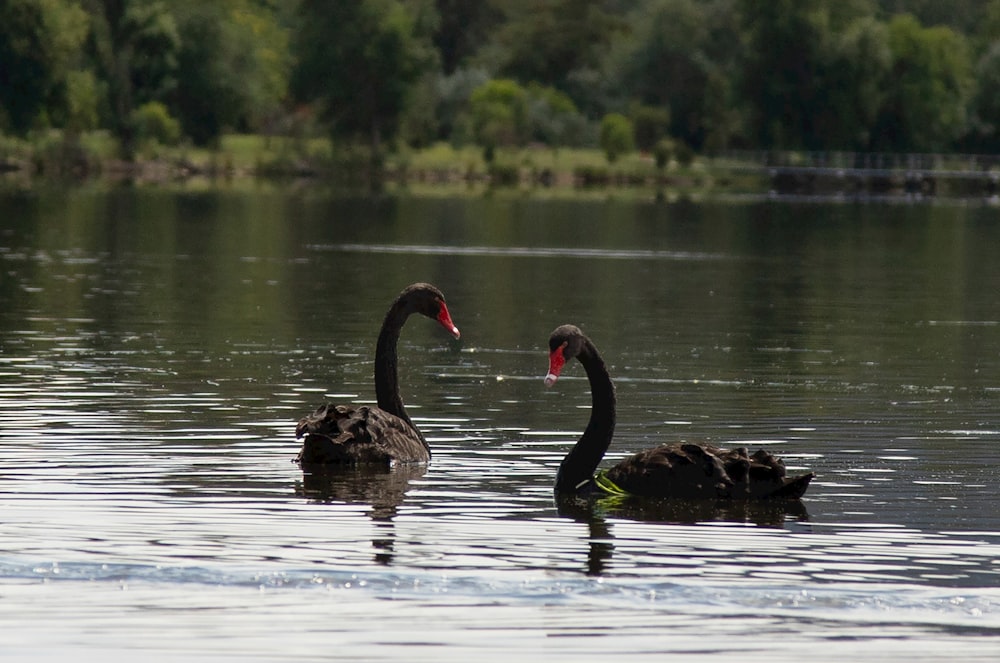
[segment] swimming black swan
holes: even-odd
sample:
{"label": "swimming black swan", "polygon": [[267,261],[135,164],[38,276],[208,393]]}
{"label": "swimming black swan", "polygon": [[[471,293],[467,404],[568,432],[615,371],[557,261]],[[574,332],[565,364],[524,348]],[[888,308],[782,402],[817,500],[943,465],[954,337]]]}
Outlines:
{"label": "swimming black swan", "polygon": [[435,320],[457,339],[461,334],[452,321],[442,292],[430,284],[416,283],[404,289],[390,307],[383,322],[376,346],[374,376],[377,406],[364,406],[323,404],[314,413],[298,421],[296,437],[305,437],[302,449],[295,460],[302,465],[345,465],[409,463],[426,463],[430,458],[430,449],[425,439],[406,413],[399,391],[397,368],[397,343],[401,329],[411,314],[418,313]]}
{"label": "swimming black swan", "polygon": [[557,475],[555,490],[559,495],[612,495],[657,498],[751,500],[798,499],[804,494],[814,473],[787,478],[783,461],[762,450],[749,456],[743,448],[727,450],[708,445],[688,444],[670,444],[639,452],[607,470],[595,472],[612,440],[616,419],[615,390],[604,362],[590,339],[579,328],[566,324],[555,329],[549,340],[550,354],[549,371],[545,378],[545,386],[553,386],[567,360],[577,358],[584,367],[588,377],[592,394],[591,417],[583,435],[562,462]]}

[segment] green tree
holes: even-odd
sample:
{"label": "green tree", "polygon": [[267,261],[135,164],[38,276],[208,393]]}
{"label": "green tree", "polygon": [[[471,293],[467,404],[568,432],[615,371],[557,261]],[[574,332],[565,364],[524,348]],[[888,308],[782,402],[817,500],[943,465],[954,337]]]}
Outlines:
{"label": "green tree", "polygon": [[983,17],[983,8],[984,0],[948,0],[944,3],[940,0],[879,0],[878,3],[886,15],[891,15],[907,13],[913,15],[920,24],[927,26],[944,25],[962,33],[972,33],[980,24]]}
{"label": "green tree", "polygon": [[892,74],[887,83],[886,99],[875,125],[875,133],[872,143],[873,149],[899,151],[932,151],[946,149],[966,131],[968,124],[967,109],[972,89],[971,65],[965,38],[946,27],[923,28],[911,15],[899,15],[889,23],[889,44],[892,54]]}
{"label": "green tree", "polygon": [[742,80],[742,94],[749,104],[752,136],[759,145],[787,149],[817,147],[818,132],[814,120],[821,105],[824,73],[827,69],[826,48],[829,31],[829,16],[824,2],[803,3],[796,0],[774,0],[767,2],[744,0],[741,5],[748,35],[748,52]]}
{"label": "green tree", "polygon": [[476,142],[491,154],[493,149],[500,146],[519,145],[525,140],[527,133],[528,107],[528,92],[519,84],[511,79],[490,80],[473,91],[469,100],[469,110]]}
{"label": "green tree", "polygon": [[746,145],[746,129],[748,113],[735,100],[737,94],[729,78],[716,71],[708,79],[704,104],[705,109],[702,121],[705,133],[705,141],[702,147],[709,152],[727,149],[735,143]]}
{"label": "green tree", "polygon": [[976,67],[977,91],[973,102],[975,126],[975,136],[979,149],[987,149],[993,151],[1000,149],[1000,41],[998,41],[981,57]]}
{"label": "green tree", "polygon": [[[690,147],[709,150],[720,150],[736,145],[747,145],[749,108],[740,94],[740,82],[746,55],[746,37],[742,30],[738,0],[706,0],[698,3],[700,18],[704,31],[704,42],[701,46],[699,59],[704,65],[705,78],[702,98],[699,105],[700,111],[694,121],[681,105],[679,111],[672,114],[672,133]],[[682,146],[677,147],[683,152]]]}
{"label": "green tree", "polygon": [[[620,81],[628,96],[638,100],[644,107],[658,107],[670,110],[668,132],[699,148],[705,140],[705,104],[709,79],[713,66],[705,50],[710,47],[708,5],[690,0],[663,0],[643,4],[643,10],[634,13],[630,20],[632,27],[628,49],[624,51]],[[637,141],[642,149],[650,150],[660,136],[645,137],[643,123],[637,121]]]}
{"label": "green tree", "polygon": [[635,144],[641,150],[650,152],[658,142],[669,135],[670,123],[670,112],[667,108],[641,105],[633,109],[631,114],[634,130]]}
{"label": "green tree", "polygon": [[992,44],[1000,38],[1000,0],[991,0],[983,11],[983,15],[979,17],[974,33],[980,43],[982,44],[979,50],[984,53],[992,47]]}
{"label": "green tree", "polygon": [[292,77],[294,92],[300,100],[318,102],[322,117],[330,124],[332,137],[367,141],[374,155],[379,154],[383,142],[395,137],[410,93],[421,77],[434,64],[434,52],[430,42],[431,22],[420,6],[395,0],[361,0],[349,2],[329,2],[325,0],[302,0],[299,10],[301,22],[292,45],[298,61]]}
{"label": "green tree", "polygon": [[602,120],[600,126],[599,143],[609,162],[614,162],[619,156],[634,150],[633,133],[633,127],[631,121],[623,115],[616,113],[607,114]]}
{"label": "green tree", "polygon": [[134,130],[131,120],[134,109],[139,105],[152,101],[164,101],[175,88],[180,40],[174,18],[164,3],[139,0],[83,0],[90,17],[89,50],[97,72],[106,89],[108,110],[105,121],[118,138],[125,157],[132,158],[135,149]]}
{"label": "green tree", "polygon": [[460,145],[474,140],[468,109],[468,103],[473,91],[490,80],[489,73],[482,69],[468,69],[462,68],[449,75],[435,75],[434,93],[435,99],[435,116],[438,126],[438,138],[449,140]]}
{"label": "green tree", "polygon": [[64,94],[67,76],[78,59],[87,29],[86,16],[76,3],[68,0],[6,0],[0,4],[0,112],[0,125],[5,124],[15,133],[24,133],[37,124],[46,124],[47,113]]}
{"label": "green tree", "polygon": [[433,41],[440,58],[441,72],[446,76],[452,75],[470,59],[488,39],[490,32],[502,23],[504,15],[492,2],[481,0],[434,0],[439,20],[433,35]]}
{"label": "green tree", "polygon": [[872,4],[866,0],[816,0],[809,2],[794,0],[775,0],[768,2],[741,0],[739,5],[746,33],[747,55],[742,71],[741,96],[749,108],[749,127],[753,141],[764,147],[795,149],[821,149],[830,147],[830,93],[835,87],[837,64],[836,37],[857,19],[872,15]]}
{"label": "green tree", "polygon": [[582,145],[587,125],[586,119],[581,115],[570,97],[564,93],[553,88],[533,83],[527,87],[527,121],[530,138],[550,146]]}
{"label": "green tree", "polygon": [[515,79],[524,84],[535,82],[574,94],[580,91],[570,84],[571,74],[582,70],[599,68],[613,37],[625,27],[624,22],[613,14],[610,1],[578,0],[509,0],[499,5],[506,15],[506,21],[497,29],[495,37],[480,56],[502,75]]}
{"label": "green tree", "polygon": [[177,10],[178,29],[182,44],[178,57],[178,82],[172,105],[187,134],[199,145],[213,145],[225,130],[258,130],[281,109],[285,97],[291,63],[287,31],[278,24],[267,7],[251,0],[218,0],[210,3],[186,0]]}
{"label": "green tree", "polygon": [[181,128],[179,122],[171,116],[165,105],[159,102],[148,102],[133,111],[131,119],[138,140],[153,142],[163,145],[175,145],[181,140]]}
{"label": "green tree", "polygon": [[92,130],[98,127],[99,120],[98,109],[100,105],[100,95],[98,83],[93,72],[89,70],[76,70],[68,73],[66,78],[65,91],[64,128],[71,132],[80,132]]}
{"label": "green tree", "polygon": [[873,18],[867,17],[854,21],[845,31],[833,36],[831,66],[826,76],[827,84],[824,91],[826,102],[816,125],[822,137],[821,145],[828,149],[867,150],[871,148],[873,137],[872,133],[879,111],[884,103],[892,64],[892,58],[886,25]]}

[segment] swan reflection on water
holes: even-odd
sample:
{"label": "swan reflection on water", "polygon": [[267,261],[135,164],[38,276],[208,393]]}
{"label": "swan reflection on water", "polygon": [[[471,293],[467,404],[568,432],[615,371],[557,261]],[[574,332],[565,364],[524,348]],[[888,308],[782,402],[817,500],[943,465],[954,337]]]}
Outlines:
{"label": "swan reflection on water", "polygon": [[381,565],[391,565],[395,552],[395,533],[393,521],[410,487],[410,481],[422,478],[427,471],[427,466],[423,464],[401,464],[388,468],[377,466],[346,466],[304,465],[302,481],[296,484],[296,493],[316,503],[329,504],[366,504],[372,507],[367,514],[377,526],[376,531],[379,535],[371,540],[375,550],[374,561]]}
{"label": "swan reflection on water", "polygon": [[596,516],[607,516],[651,523],[680,524],[693,524],[709,522],[727,522],[752,524],[765,527],[782,527],[787,519],[803,522],[808,520],[808,512],[801,500],[698,500],[638,498],[633,496],[612,496],[596,499],[588,499],[572,495],[558,495],[556,499],[559,515],[583,522],[587,522]]}
{"label": "swan reflection on water", "polygon": [[586,575],[598,576],[604,574],[613,555],[614,541],[609,518],[676,525],[721,522],[751,524],[763,527],[782,528],[788,520],[805,523],[809,517],[806,507],[800,500],[739,500],[715,500],[645,499],[632,496],[613,496],[597,499],[590,499],[568,494],[556,494],[556,505],[559,515],[587,525],[589,530],[589,545]]}

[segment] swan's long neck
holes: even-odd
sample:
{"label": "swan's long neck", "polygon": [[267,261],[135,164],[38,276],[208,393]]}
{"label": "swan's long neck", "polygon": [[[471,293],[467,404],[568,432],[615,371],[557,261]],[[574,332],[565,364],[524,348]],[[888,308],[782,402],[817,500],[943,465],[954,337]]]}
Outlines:
{"label": "swan's long neck", "polygon": [[581,438],[562,461],[557,477],[555,488],[557,492],[574,492],[580,484],[592,478],[600,462],[610,445],[616,421],[616,401],[615,390],[604,362],[591,342],[586,339],[583,350],[576,356],[585,368],[589,380],[592,396],[592,408],[589,422]]}
{"label": "swan's long neck", "polygon": [[399,392],[397,350],[398,339],[402,328],[410,314],[401,301],[397,299],[386,315],[377,341],[374,370],[375,388],[378,407],[384,411],[394,415],[407,422],[426,447],[428,446],[423,436],[408,416]]}

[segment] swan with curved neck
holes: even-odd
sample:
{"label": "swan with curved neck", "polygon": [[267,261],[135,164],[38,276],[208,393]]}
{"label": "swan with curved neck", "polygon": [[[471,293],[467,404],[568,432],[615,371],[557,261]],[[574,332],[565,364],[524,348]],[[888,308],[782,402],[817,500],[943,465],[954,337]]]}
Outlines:
{"label": "swan with curved neck", "polygon": [[431,451],[425,439],[408,415],[399,393],[397,347],[400,331],[410,315],[418,313],[436,321],[457,340],[461,333],[453,323],[442,292],[428,283],[416,283],[404,289],[390,307],[384,319],[376,346],[374,376],[377,406],[334,405],[327,403],[299,421],[296,430],[296,437],[304,437],[302,449],[296,459],[301,465],[340,465],[410,463],[429,462]]}
{"label": "swan with curved neck", "polygon": [[595,495],[605,494],[646,498],[717,499],[731,500],[798,499],[803,495],[814,475],[810,473],[786,478],[784,462],[761,449],[751,456],[742,448],[727,450],[708,445],[688,444],[667,444],[640,452],[606,470],[596,471],[612,440],[616,421],[616,395],[608,370],[595,345],[580,329],[572,325],[563,325],[554,330],[549,339],[550,354],[549,369],[545,379],[546,387],[554,385],[568,361],[575,358],[583,365],[589,381],[592,395],[591,416],[583,435],[562,461],[556,479],[555,491],[560,494]]}

